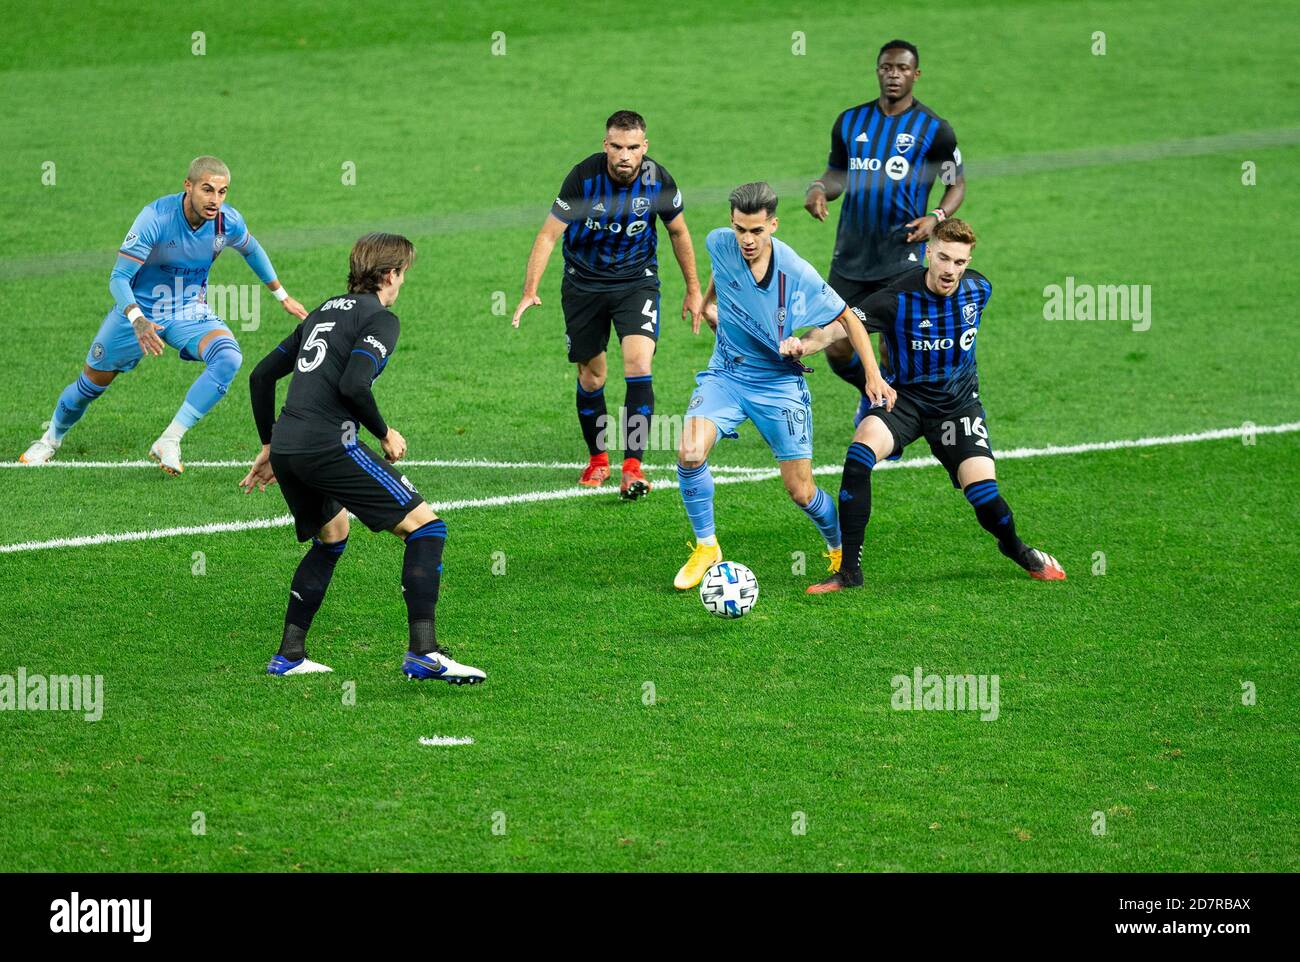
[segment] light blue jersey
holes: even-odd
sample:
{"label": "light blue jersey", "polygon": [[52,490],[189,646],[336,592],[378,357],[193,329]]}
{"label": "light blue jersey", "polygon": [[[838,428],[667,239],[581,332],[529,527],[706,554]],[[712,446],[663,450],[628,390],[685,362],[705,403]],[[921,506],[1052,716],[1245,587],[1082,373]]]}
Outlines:
{"label": "light blue jersey", "polygon": [[718,308],[717,343],[708,367],[750,381],[797,376],[801,371],[800,366],[779,354],[779,343],[799,328],[823,326],[841,316],[846,304],[807,262],[779,239],[771,237],[772,257],[766,277],[757,282],[743,257],[733,229],[719,228],[709,233],[706,244],[711,257]]}
{"label": "light blue jersey", "polygon": [[108,283],[116,304],[108,311],[87,353],[86,364],[100,371],[130,371],[144,355],[125,310],[136,302],[147,318],[161,327],[160,337],[186,360],[199,360],[198,345],[205,336],[227,325],[209,309],[206,298],[208,275],[215,260],[226,247],[238,251],[262,282],[268,284],[277,278],[268,256],[248,230],[242,216],[232,207],[223,203],[217,216],[192,229],[183,211],[183,193],[162,197],[144,208],[135,219],[121,246]]}
{"label": "light blue jersey", "polygon": [[137,303],[146,316],[157,323],[191,313],[201,313],[206,300],[207,278],[215,260],[227,246],[243,255],[264,284],[277,279],[268,258],[248,229],[242,216],[233,207],[223,204],[216,218],[204,221],[198,228],[192,228],[183,213],[183,192],[160,198],[144,208],[136,218],[122,244],[109,283],[118,311],[124,314],[129,303]]}
{"label": "light blue jersey", "polygon": [[710,419],[721,437],[737,437],[737,427],[751,420],[780,462],[812,457],[811,399],[800,364],[779,354],[779,343],[796,329],[830,324],[845,311],[845,302],[787,245],[772,237],[772,258],[764,280],[756,282],[731,228],[712,230],[707,239],[718,302],[717,342],[707,370],[699,374],[686,416]]}

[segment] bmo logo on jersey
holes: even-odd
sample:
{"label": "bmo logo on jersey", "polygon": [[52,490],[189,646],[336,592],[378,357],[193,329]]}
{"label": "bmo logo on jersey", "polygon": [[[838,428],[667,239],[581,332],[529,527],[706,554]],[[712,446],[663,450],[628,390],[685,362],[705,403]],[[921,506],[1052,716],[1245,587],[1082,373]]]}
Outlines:
{"label": "bmo logo on jersey", "polygon": [[321,305],[320,311],[337,309],[344,310],[351,310],[355,305],[355,299],[343,297],[340,297],[329,300]]}
{"label": "bmo logo on jersey", "polygon": [[630,223],[624,232],[623,225],[617,222],[611,222],[607,224],[587,218],[584,225],[587,229],[594,231],[607,231],[612,234],[624,233],[628,236],[636,236],[644,231],[649,224],[646,220],[638,220]]}
{"label": "bmo logo on jersey", "polygon": [[880,171],[882,164],[881,160],[877,158],[861,157],[851,157],[849,170]]}
{"label": "bmo logo on jersey", "polygon": [[[949,337],[933,339],[911,339],[911,351],[927,351],[950,350],[954,345],[954,339]],[[972,347],[977,333],[977,328],[968,328],[962,335],[959,341],[962,350],[967,351]]]}
{"label": "bmo logo on jersey", "polygon": [[885,171],[888,177],[894,180],[900,180],[907,176],[910,169],[910,164],[906,158],[897,155],[890,158],[885,167]]}

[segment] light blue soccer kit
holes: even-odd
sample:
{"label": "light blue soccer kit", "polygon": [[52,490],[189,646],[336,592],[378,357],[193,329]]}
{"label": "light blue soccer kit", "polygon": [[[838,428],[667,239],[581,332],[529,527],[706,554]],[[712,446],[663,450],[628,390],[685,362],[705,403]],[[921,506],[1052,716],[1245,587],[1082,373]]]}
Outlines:
{"label": "light blue soccer kit", "polygon": [[[811,400],[800,363],[780,354],[778,345],[796,329],[825,326],[841,316],[847,305],[815,270],[786,244],[773,236],[771,262],[764,280],[756,282],[731,228],[718,228],[707,237],[718,304],[717,341],[708,368],[698,375],[685,418],[704,417],[716,424],[719,437],[737,437],[737,427],[751,420],[779,462],[812,458]],[[712,481],[707,462],[696,468],[678,468],[680,489],[698,539],[713,535]],[[840,546],[834,501],[819,488],[805,510],[818,526],[830,547]]]}
{"label": "light blue soccer kit", "polygon": [[[189,391],[175,418],[187,428],[192,426],[224,396],[243,359],[233,335],[213,339],[200,358],[198,344],[207,334],[228,325],[207,306],[207,277],[216,258],[226,248],[237,250],[264,284],[277,279],[268,256],[248,230],[240,213],[224,203],[217,216],[192,229],[183,212],[183,192],[160,198],[140,211],[120,247],[109,285],[115,304],[105,317],[86,355],[86,365],[98,371],[131,371],[144,354],[125,311],[130,304],[137,303],[147,319],[161,326],[158,336],[185,360],[202,360],[206,367]],[[81,417],[89,403],[106,390],[82,375],[63,392],[52,418],[51,432],[57,441]]]}

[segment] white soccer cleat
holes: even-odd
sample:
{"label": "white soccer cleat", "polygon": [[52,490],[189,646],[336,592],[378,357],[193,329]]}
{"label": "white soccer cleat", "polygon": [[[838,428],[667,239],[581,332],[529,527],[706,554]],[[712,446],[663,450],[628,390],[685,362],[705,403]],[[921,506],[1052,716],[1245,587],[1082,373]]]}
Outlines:
{"label": "white soccer cleat", "polygon": [[291,661],[278,654],[273,657],[267,668],[267,674],[283,676],[333,672],[331,667],[312,661],[304,657],[295,661]]}
{"label": "white soccer cleat", "polygon": [[480,683],[485,680],[486,674],[481,669],[458,663],[444,651],[440,650],[421,655],[407,651],[402,668],[404,674],[410,679],[422,680],[427,679],[436,679],[459,685]]}
{"label": "white soccer cleat", "polygon": [[61,445],[61,441],[57,441],[46,435],[32,443],[29,447],[18,459],[20,463],[31,465],[40,465],[45,464],[52,460],[58,449]]}
{"label": "white soccer cleat", "polygon": [[163,436],[154,442],[149,452],[150,457],[158,463],[167,474],[175,476],[183,473],[184,469],[181,459],[180,442],[176,439]]}

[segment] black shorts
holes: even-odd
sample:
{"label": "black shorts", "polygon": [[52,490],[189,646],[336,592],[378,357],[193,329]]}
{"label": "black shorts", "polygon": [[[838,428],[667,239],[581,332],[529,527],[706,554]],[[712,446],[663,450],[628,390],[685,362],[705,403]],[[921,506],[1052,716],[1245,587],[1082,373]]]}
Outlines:
{"label": "black shorts", "polygon": [[565,318],[568,357],[571,362],[585,363],[606,350],[612,325],[620,342],[626,336],[635,334],[649,337],[657,343],[659,328],[659,307],[660,293],[657,283],[615,288],[599,292],[584,291],[569,283],[566,279],[562,286],[562,306]]}
{"label": "black shorts", "polygon": [[423,502],[423,498],[405,476],[382,457],[363,444],[340,446],[303,453],[282,453],[271,450],[270,460],[281,492],[295,520],[298,541],[309,540],[342,509],[346,509],[373,531],[390,530]]}
{"label": "black shorts", "polygon": [[892,278],[885,278],[867,281],[847,278],[832,270],[827,278],[828,285],[850,306],[860,306],[869,296],[886,287],[891,282]]}
{"label": "black shorts", "polygon": [[948,471],[954,487],[960,487],[957,474],[958,466],[969,457],[981,457],[994,458],[985,422],[985,412],[980,401],[974,401],[953,414],[944,416],[929,416],[916,401],[908,397],[904,390],[899,391],[893,411],[886,411],[883,407],[872,409],[867,416],[876,417],[883,421],[893,436],[895,445],[892,455],[901,455],[904,449],[919,437],[925,437],[934,456]]}

